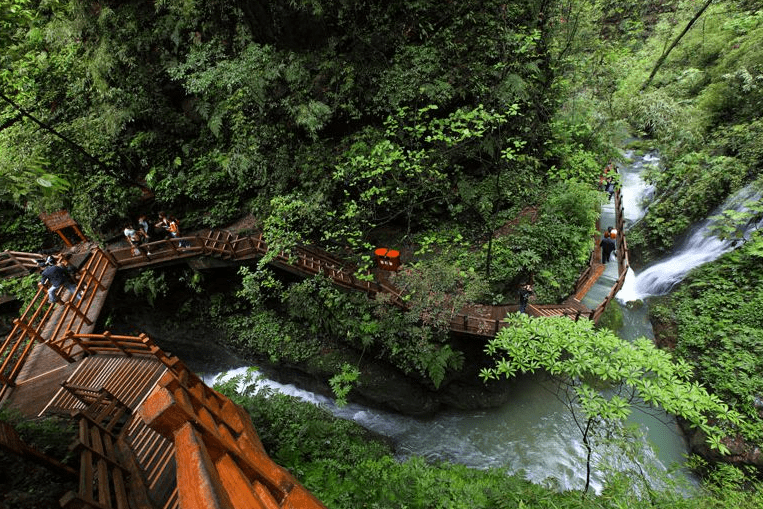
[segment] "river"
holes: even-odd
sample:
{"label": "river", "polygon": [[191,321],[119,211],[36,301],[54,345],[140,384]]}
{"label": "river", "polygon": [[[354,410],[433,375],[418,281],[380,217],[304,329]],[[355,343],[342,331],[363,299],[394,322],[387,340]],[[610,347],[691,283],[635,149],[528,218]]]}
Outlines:
{"label": "river", "polygon": [[[514,386],[510,400],[499,408],[479,411],[448,411],[426,419],[409,417],[352,404],[340,408],[330,399],[289,384],[281,384],[265,378],[258,382],[273,389],[322,406],[341,418],[350,419],[373,431],[391,439],[401,460],[414,454],[428,459],[454,462],[477,468],[505,466],[510,472],[522,473],[528,480],[563,490],[584,488],[585,482],[585,451],[580,433],[567,409],[554,397],[542,375],[521,377]],[[691,474],[681,469],[688,446],[675,421],[665,414],[647,414],[635,412],[631,420],[644,434],[635,443],[639,452],[638,464],[617,454],[617,450],[600,448],[596,451],[590,489],[600,492],[604,486],[607,469],[603,466],[606,461],[618,470],[642,471],[653,486],[659,486],[664,473],[675,468],[680,478],[692,480]],[[639,178],[644,168],[659,161],[655,154],[637,155],[629,151],[625,156],[628,162],[620,167],[626,230],[643,216],[646,203],[651,196],[651,187]],[[623,306],[624,324],[618,335],[629,340],[642,336],[654,338],[645,306]],[[639,283],[641,277],[631,271],[618,298],[621,303],[658,294],[664,288],[650,283]],[[597,284],[588,294],[584,303],[592,309],[605,297],[617,277],[617,263],[610,263]],[[601,226],[615,225],[613,203],[603,206]],[[246,367],[236,367],[228,372],[229,376],[246,371]],[[200,373],[205,371],[190,359],[185,362]],[[209,375],[204,379],[211,384],[215,376]]]}

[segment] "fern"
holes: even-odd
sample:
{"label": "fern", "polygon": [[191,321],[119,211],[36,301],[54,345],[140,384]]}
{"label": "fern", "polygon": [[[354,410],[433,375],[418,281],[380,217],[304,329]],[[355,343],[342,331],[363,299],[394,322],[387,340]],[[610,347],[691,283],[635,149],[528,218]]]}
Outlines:
{"label": "fern", "polygon": [[437,349],[435,349],[426,361],[426,367],[427,373],[436,388],[440,386],[445,377],[446,372],[448,368],[456,370],[463,366],[464,356],[462,352],[453,350],[449,345],[445,345]]}
{"label": "fern", "polygon": [[344,407],[347,403],[347,396],[360,376],[360,372],[357,368],[346,363],[345,362],[342,366],[341,372],[333,376],[329,381],[330,386],[336,397],[335,404],[339,407]]}
{"label": "fern", "polygon": [[169,290],[169,286],[164,277],[164,273],[157,274],[152,270],[146,270],[133,277],[126,280],[124,284],[124,289],[126,292],[131,291],[138,297],[145,296],[151,306],[153,306],[157,298],[166,296]]}

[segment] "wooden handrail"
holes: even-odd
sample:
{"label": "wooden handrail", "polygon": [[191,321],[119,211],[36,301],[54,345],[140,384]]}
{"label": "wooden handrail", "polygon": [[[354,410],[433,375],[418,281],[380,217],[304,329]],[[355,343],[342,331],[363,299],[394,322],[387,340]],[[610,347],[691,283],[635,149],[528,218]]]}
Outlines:
{"label": "wooden handrail", "polygon": [[7,250],[0,252],[0,277],[4,278],[15,277],[25,275],[35,270],[39,267],[38,262],[46,257],[40,254],[11,251]]}

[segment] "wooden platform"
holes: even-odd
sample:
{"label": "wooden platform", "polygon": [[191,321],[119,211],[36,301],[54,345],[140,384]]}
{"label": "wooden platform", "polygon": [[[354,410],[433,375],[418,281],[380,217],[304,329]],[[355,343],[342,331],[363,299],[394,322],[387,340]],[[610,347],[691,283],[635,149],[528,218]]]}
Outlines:
{"label": "wooden platform", "polygon": [[[61,366],[38,374],[18,383],[11,393],[9,398],[4,402],[10,408],[17,410],[27,418],[36,418],[61,387],[61,383],[74,371],[77,365],[64,362]],[[46,346],[41,344],[37,349],[51,351]],[[54,354],[57,359],[62,360],[58,355]]]}
{"label": "wooden platform", "polygon": [[593,263],[592,270],[590,275],[573,296],[572,298],[581,303],[585,296],[588,292],[598,280],[603,273],[605,269],[605,265],[600,263]]}

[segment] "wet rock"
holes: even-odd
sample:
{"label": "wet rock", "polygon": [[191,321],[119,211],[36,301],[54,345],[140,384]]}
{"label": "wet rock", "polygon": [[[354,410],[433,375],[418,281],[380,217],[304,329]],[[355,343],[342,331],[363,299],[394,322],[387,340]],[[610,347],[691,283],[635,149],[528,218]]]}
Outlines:
{"label": "wet rock", "polygon": [[681,422],[683,430],[689,441],[690,450],[694,453],[702,457],[711,462],[726,463],[739,467],[746,466],[753,466],[760,470],[763,469],[763,453],[759,445],[745,441],[740,435],[725,438],[721,441],[731,452],[727,455],[721,455],[718,451],[713,449],[708,445],[706,440],[707,436],[700,430],[689,428],[685,422]]}

